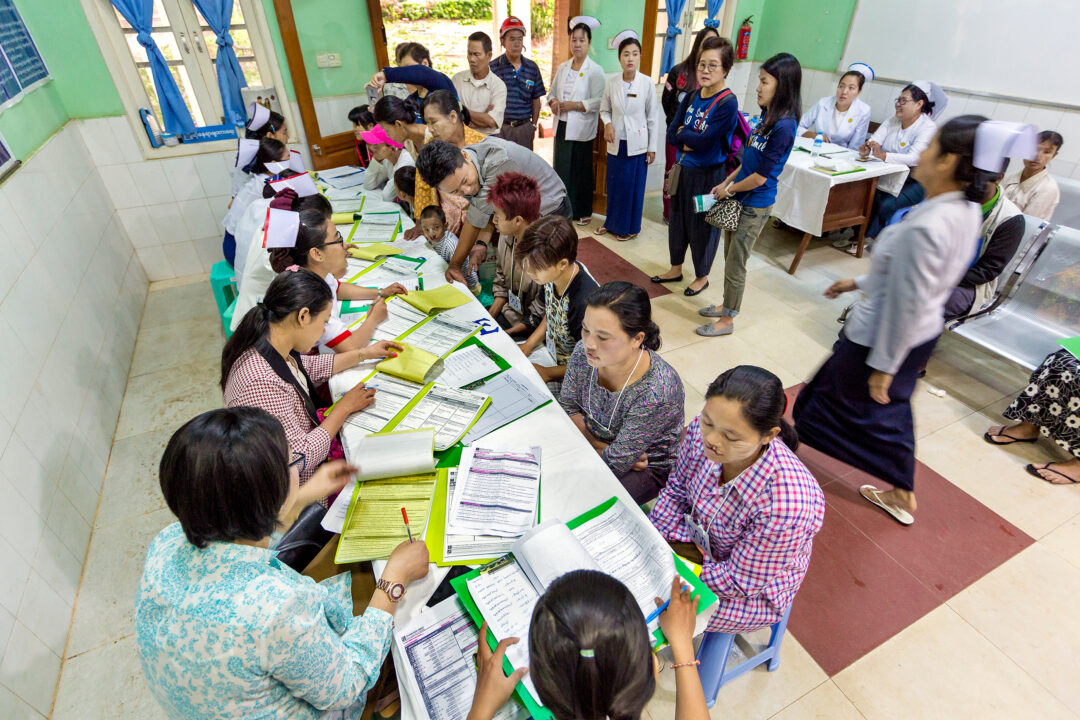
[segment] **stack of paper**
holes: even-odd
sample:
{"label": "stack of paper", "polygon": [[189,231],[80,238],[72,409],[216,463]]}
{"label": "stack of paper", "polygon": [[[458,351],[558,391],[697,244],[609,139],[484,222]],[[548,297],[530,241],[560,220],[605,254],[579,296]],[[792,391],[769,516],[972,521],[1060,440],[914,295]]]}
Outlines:
{"label": "stack of paper", "polygon": [[435,310],[444,310],[458,307],[468,302],[470,298],[452,285],[448,284],[434,289],[411,293],[401,299],[425,313],[430,313]]}
{"label": "stack of paper", "polygon": [[373,340],[393,340],[403,336],[429,317],[424,313],[401,301],[398,296],[386,302],[388,318],[379,324],[373,336]]}
{"label": "stack of paper", "polygon": [[479,332],[479,328],[476,324],[440,315],[435,315],[428,320],[419,324],[407,333],[398,338],[402,341],[408,343],[440,357],[445,356],[460,345],[466,340]]}
{"label": "stack of paper", "polygon": [[444,357],[442,371],[434,380],[440,384],[459,388],[489,377],[499,372],[500,368],[479,345],[469,345],[457,350]]}
{"label": "stack of paper", "polygon": [[388,557],[395,547],[409,538],[400,510],[405,507],[414,533],[421,533],[426,526],[436,482],[436,473],[357,483],[355,487],[339,542],[335,559],[338,564],[384,558]]}
{"label": "stack of paper", "polygon": [[347,168],[351,172],[339,174],[335,174],[331,177],[327,174],[335,171],[320,171],[318,174],[319,178],[329,186],[341,190],[358,187],[363,183],[364,177],[364,169]]}
{"label": "stack of paper", "polygon": [[365,244],[349,248],[348,253],[351,257],[357,258],[363,260],[376,260],[382,257],[397,255],[401,253],[400,249],[387,243],[381,242],[374,242],[376,243]]}
{"label": "stack of paper", "polygon": [[380,432],[387,428],[390,422],[403,411],[408,404],[423,390],[423,385],[406,381],[381,373],[375,372],[365,379],[365,385],[376,389],[374,403],[361,411],[351,414],[345,423],[370,432]]}
{"label": "stack of paper", "polygon": [[475,389],[491,397],[490,407],[466,435],[463,440],[467,445],[475,443],[478,439],[552,401],[550,393],[537,387],[519,370],[512,368],[494,376]]}
{"label": "stack of paper", "polygon": [[468,390],[451,388],[428,383],[423,392],[394,427],[401,429],[435,428],[435,449],[440,451],[445,450],[457,443],[482,415],[490,404],[490,398],[485,394]]}
{"label": "stack of paper", "polygon": [[395,376],[413,382],[423,384],[431,371],[440,361],[440,357],[408,343],[402,343],[402,350],[398,352],[396,356],[388,358],[380,362],[376,367],[379,372]]}

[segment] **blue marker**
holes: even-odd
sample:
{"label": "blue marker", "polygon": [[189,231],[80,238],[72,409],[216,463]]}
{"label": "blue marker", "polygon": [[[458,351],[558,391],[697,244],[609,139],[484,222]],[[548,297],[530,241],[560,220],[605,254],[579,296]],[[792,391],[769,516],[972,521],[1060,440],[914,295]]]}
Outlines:
{"label": "blue marker", "polygon": [[[666,610],[670,603],[670,598],[666,601],[647,616],[646,623],[649,624],[656,620],[663,611]],[[684,591],[690,586],[684,584],[681,589]]]}

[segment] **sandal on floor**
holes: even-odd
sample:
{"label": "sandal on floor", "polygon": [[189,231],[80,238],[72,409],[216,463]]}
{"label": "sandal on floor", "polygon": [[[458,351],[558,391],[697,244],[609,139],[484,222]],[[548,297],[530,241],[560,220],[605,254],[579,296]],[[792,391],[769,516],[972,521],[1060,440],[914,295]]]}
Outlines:
{"label": "sandal on floor", "polygon": [[914,523],[914,517],[907,511],[901,508],[890,505],[882,500],[879,495],[880,491],[874,485],[862,485],[859,491],[862,496],[868,501],[881,509],[891,517],[902,525],[909,526]]}
{"label": "sandal on floor", "polygon": [[591,218],[583,218],[574,221],[576,225],[584,227],[591,223]]}
{"label": "sandal on floor", "polygon": [[[1041,467],[1037,467],[1033,464],[1028,464],[1025,468],[1028,473],[1052,485],[1061,485],[1080,484],[1080,481],[1072,478],[1059,471],[1055,470],[1050,466],[1056,463],[1050,462],[1045,464]],[[1039,471],[1047,471],[1063,479],[1061,481],[1044,477]]]}
{"label": "sandal on floor", "polygon": [[[989,431],[985,432],[983,437],[985,441],[991,444],[1000,446],[1009,445],[1016,443],[1036,443],[1039,437],[1029,438],[1018,438],[1011,436],[1006,433],[1007,427],[1001,425],[1001,431],[994,433]],[[995,440],[993,436],[1003,437],[1007,439],[1006,441]]]}
{"label": "sandal on floor", "polygon": [[668,278],[664,278],[660,276],[652,276],[650,279],[651,282],[659,284],[679,282],[683,281],[683,275],[681,274],[676,277]]}
{"label": "sandal on floor", "polygon": [[707,323],[701,326],[700,326],[695,329],[696,334],[706,337],[716,337],[730,335],[734,332],[734,325],[719,329],[715,328],[713,323]]}
{"label": "sandal on floor", "polygon": [[604,226],[602,226],[596,230],[594,234],[598,236],[606,235],[608,232],[607,228]]}
{"label": "sandal on floor", "polygon": [[688,287],[684,289],[684,295],[688,297],[692,297],[697,295],[709,288],[709,281],[707,281],[701,288],[697,290],[693,290],[692,288]]}

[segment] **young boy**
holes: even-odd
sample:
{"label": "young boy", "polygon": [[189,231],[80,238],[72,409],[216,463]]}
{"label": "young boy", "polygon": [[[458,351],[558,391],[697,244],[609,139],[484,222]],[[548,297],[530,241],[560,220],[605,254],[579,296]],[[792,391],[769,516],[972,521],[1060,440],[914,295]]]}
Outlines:
{"label": "young boy", "polygon": [[1043,131],[1038,136],[1037,156],[1032,160],[1024,160],[1022,171],[1006,179],[1002,185],[1005,195],[1012,201],[1026,214],[1046,220],[1050,219],[1060,199],[1060,192],[1056,182],[1047,170],[1048,164],[1058,153],[1063,144],[1063,136],[1053,131]]}
{"label": "young boy", "polygon": [[396,169],[393,179],[396,190],[396,200],[401,204],[403,204],[410,217],[416,220],[414,207],[415,185],[415,166],[406,166]]}
{"label": "young boy", "polygon": [[[421,228],[425,238],[432,247],[445,261],[449,262],[453,256],[458,244],[458,237],[447,229],[445,213],[439,206],[431,205],[421,211],[419,219]],[[475,296],[480,294],[480,284],[476,270],[472,268],[467,258],[461,268],[462,274],[466,277],[467,284]]]}
{"label": "young boy", "polygon": [[515,260],[514,250],[526,228],[540,216],[540,193],[536,180],[520,173],[512,172],[499,175],[487,198],[494,209],[493,224],[500,234],[496,257],[497,268],[493,286],[494,301],[489,310],[490,314],[509,335],[516,337],[528,337],[537,328],[544,316],[544,300],[543,287],[532,280]]}
{"label": "young boy", "polygon": [[348,117],[353,127],[353,132],[356,142],[356,148],[360,167],[366,168],[371,160],[371,155],[370,150],[367,145],[361,138],[361,134],[370,130],[374,127],[375,123],[372,113],[367,106],[358,106],[349,111]]}
{"label": "young boy", "polygon": [[599,286],[584,265],[576,260],[578,237],[569,218],[557,215],[542,218],[531,224],[524,232],[514,251],[515,259],[520,261],[522,267],[536,283],[544,285],[545,297],[545,317],[521,348],[528,357],[543,341],[557,362],[556,367],[544,367],[534,364],[535,368],[545,382],[561,384],[567,362],[581,336],[581,330],[587,299]]}

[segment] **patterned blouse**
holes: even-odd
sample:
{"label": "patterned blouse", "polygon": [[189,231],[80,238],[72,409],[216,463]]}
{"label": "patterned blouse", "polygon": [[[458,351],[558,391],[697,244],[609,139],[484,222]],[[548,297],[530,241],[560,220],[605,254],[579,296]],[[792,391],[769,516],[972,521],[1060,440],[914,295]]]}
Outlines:
{"label": "patterned blouse", "polygon": [[638,380],[625,388],[620,399],[618,391],[612,392],[599,385],[596,370],[588,365],[583,344],[579,342],[570,357],[561,388],[560,403],[568,414],[582,414],[587,428],[600,441],[609,443],[600,455],[615,475],[621,476],[627,473],[643,452],[648,454],[649,467],[667,469],[673,464],[683,430],[684,414],[684,391],[682,382],[676,371],[654,351],[647,350],[651,363],[649,370]]}
{"label": "patterned blouse", "polygon": [[[285,431],[290,450],[305,453],[306,467],[300,478],[301,484],[306,483],[329,454],[332,437],[314,422],[308,413],[303,400],[294,387],[276,374],[264,357],[254,347],[240,356],[230,371],[224,393],[224,407],[250,406],[264,409],[280,421]],[[320,354],[300,356],[305,370],[316,386],[329,380],[333,370],[334,354]]]}
{"label": "patterned blouse", "polygon": [[136,636],[143,670],[153,693],[170,719],[231,720],[235,718],[288,719],[321,718],[326,711],[336,711],[331,717],[359,718],[368,691],[373,687],[391,645],[392,616],[373,607],[357,618],[353,616],[350,573],[346,572],[318,584],[277,561],[270,549],[217,541],[200,550],[188,542],[178,522],[161,530],[149,549],[135,605]]}
{"label": "patterned blouse", "polygon": [[[418,172],[415,178],[414,211],[417,217],[427,206],[440,205],[447,217],[447,227],[456,234],[460,234],[469,202],[465,198],[448,196],[443,198],[437,190],[424,182]],[[468,146],[483,140],[488,136],[464,125],[464,144]],[[430,132],[425,137],[425,144],[431,139]]]}
{"label": "patterned blouse", "polygon": [[690,542],[693,536],[683,516],[687,513],[708,533],[712,558],[706,557],[701,578],[719,597],[719,606],[708,624],[708,631],[745,632],[778,622],[789,607],[803,579],[810,560],[813,538],[822,527],[825,507],[822,490],[808,469],[783,442],[777,438],[753,465],[727,484],[721,484],[721,466],[705,457],[699,417],[689,427],[666,486],[661,491],[649,519],[668,541]]}

